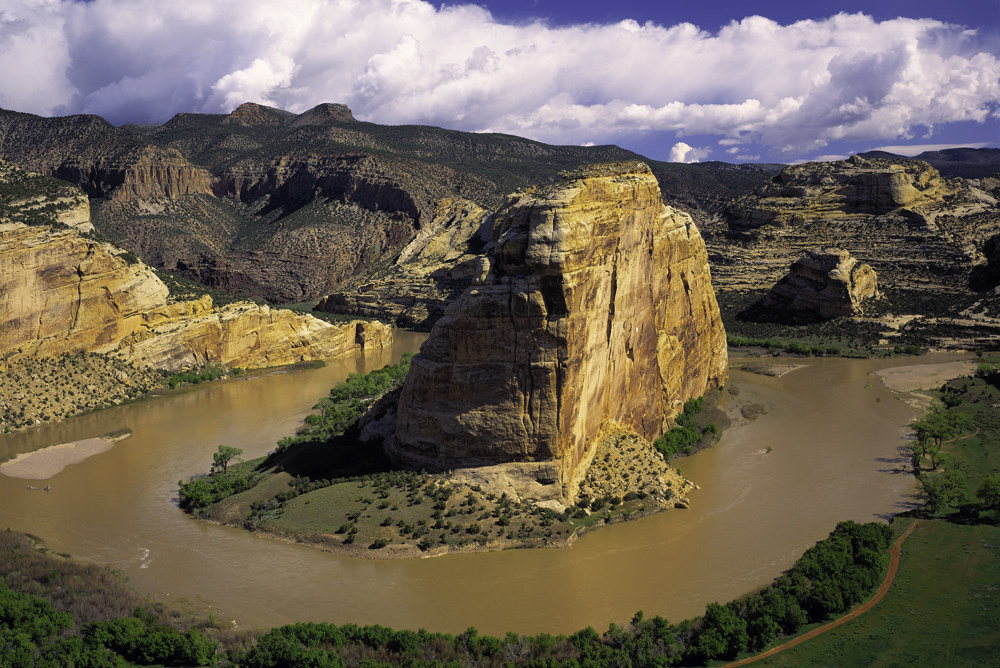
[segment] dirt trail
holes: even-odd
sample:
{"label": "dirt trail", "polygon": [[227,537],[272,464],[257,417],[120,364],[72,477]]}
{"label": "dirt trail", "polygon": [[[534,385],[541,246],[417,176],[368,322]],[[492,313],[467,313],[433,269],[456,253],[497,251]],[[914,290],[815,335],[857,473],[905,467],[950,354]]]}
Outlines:
{"label": "dirt trail", "polygon": [[917,519],[901,534],[893,544],[890,550],[891,561],[886,577],[873,598],[836,620],[809,632],[788,642],[756,656],[725,665],[720,668],[729,668],[746,665],[777,654],[839,626],[871,609],[884,598],[893,582],[898,569],[903,542],[921,521]]}

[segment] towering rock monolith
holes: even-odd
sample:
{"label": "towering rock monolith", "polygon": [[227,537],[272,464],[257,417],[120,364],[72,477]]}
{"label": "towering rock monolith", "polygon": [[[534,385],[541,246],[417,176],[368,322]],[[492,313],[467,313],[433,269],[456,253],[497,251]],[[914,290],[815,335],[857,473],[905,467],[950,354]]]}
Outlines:
{"label": "towering rock monolith", "polygon": [[593,455],[600,432],[611,422],[628,427],[652,440],[669,428],[685,401],[723,384],[727,376],[726,339],[712,287],[705,246],[689,215],[663,205],[657,181],[643,163],[614,163],[581,168],[542,192],[515,195],[494,219],[487,251],[491,269],[482,284],[468,289],[438,322],[413,362],[399,402],[395,437],[388,442],[389,453],[403,464],[437,470],[512,463],[518,476],[529,475],[549,489],[549,497],[571,498]]}

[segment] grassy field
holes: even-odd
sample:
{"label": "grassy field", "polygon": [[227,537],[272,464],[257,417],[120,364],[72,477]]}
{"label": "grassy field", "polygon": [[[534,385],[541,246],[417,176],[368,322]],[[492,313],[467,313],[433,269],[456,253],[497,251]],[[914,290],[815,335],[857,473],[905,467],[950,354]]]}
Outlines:
{"label": "grassy field", "polygon": [[[625,520],[661,508],[650,498],[613,499],[590,513],[577,507],[558,512],[483,491],[480,487],[450,480],[449,475],[396,471],[386,471],[348,480],[328,481],[284,501],[281,495],[309,483],[285,473],[266,475],[261,483],[244,492],[229,497],[214,505],[208,517],[214,521],[240,526],[345,553],[384,556],[411,556],[426,552],[433,553],[450,550],[559,545],[595,525]],[[251,461],[231,468],[235,475],[252,470],[259,462]]]}
{"label": "grassy field", "polygon": [[830,668],[868,666],[884,668],[901,665],[909,668],[953,666],[997,666],[1000,655],[1000,528],[985,524],[963,525],[941,520],[923,522],[904,544],[900,571],[887,597],[870,612],[810,641],[753,665],[794,667],[821,666]]}

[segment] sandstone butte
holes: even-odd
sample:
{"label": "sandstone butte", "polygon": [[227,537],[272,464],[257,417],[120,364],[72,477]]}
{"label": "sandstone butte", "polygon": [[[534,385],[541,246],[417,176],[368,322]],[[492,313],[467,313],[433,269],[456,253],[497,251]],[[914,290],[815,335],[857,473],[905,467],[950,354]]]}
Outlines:
{"label": "sandstone butte", "polygon": [[932,166],[922,161],[869,159],[854,156],[847,160],[789,166],[754,192],[730,203],[726,214],[711,222],[705,231],[713,263],[713,283],[721,290],[768,289],[786,274],[789,265],[814,248],[821,247],[844,249],[877,272],[881,285],[900,289],[967,291],[970,271],[988,261],[981,251],[1000,231],[995,210],[997,200],[976,183],[942,177]]}
{"label": "sandstone butte", "polygon": [[113,246],[84,238],[76,230],[0,222],[0,353],[15,359],[33,355],[52,356],[80,351],[118,353],[127,360],[170,371],[212,363],[249,367],[272,366],[337,356],[363,348],[382,347],[391,341],[391,329],[379,323],[354,322],[335,326],[306,315],[245,303],[214,310],[210,299],[168,304],[168,289],[150,268],[140,262],[128,263]]}
{"label": "sandstone butte", "polygon": [[819,248],[809,252],[791,265],[788,275],[777,283],[765,297],[761,306],[769,312],[780,314],[794,321],[811,321],[858,315],[865,300],[879,296],[876,272],[868,265],[859,263],[848,251],[830,248]]}
{"label": "sandstone butte", "polygon": [[705,244],[689,215],[664,206],[656,180],[645,164],[633,162],[596,165],[571,172],[563,181],[537,193],[515,194],[494,218],[486,251],[490,270],[448,308],[415,358],[400,395],[395,435],[387,440],[388,453],[404,465],[440,470],[497,465],[512,478],[533,480],[530,496],[572,500],[604,430],[623,426],[652,441],[670,427],[686,400],[723,385],[728,374],[726,337],[712,288]]}

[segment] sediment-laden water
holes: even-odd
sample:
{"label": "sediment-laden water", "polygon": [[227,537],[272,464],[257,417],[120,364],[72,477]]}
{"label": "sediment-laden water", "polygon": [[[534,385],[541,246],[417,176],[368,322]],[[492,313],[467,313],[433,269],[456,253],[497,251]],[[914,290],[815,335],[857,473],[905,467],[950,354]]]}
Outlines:
{"label": "sediment-laden water", "polygon": [[[168,600],[187,599],[242,627],[278,625],[295,621],[351,622],[455,632],[474,626],[482,633],[566,633],[591,625],[602,631],[611,622],[625,622],[638,610],[676,620],[702,613],[707,602],[728,600],[773,579],[842,519],[865,521],[889,516],[914,504],[912,476],[895,471],[908,422],[916,413],[870,374],[893,365],[955,360],[955,355],[934,355],[901,362],[835,359],[808,360],[808,367],[774,378],[733,371],[731,382],[741,389],[740,399],[765,403],[768,412],[750,424],[730,430],[715,447],[674,463],[702,488],[690,494],[693,506],[594,531],[569,548],[452,555],[429,559],[371,561],[347,558],[194,520],[177,509],[177,481],[207,470],[219,443],[242,448],[247,459],[267,453],[278,439],[293,432],[319,397],[349,372],[378,368],[417,346],[426,335],[399,333],[393,352],[331,362],[324,368],[207,385],[184,393],[101,412],[0,440],[0,455],[130,428],[133,436],[43,482],[0,477],[0,529],[7,526],[42,537],[51,550],[123,569],[135,590]],[[50,492],[27,489],[27,484],[53,486]]]}

